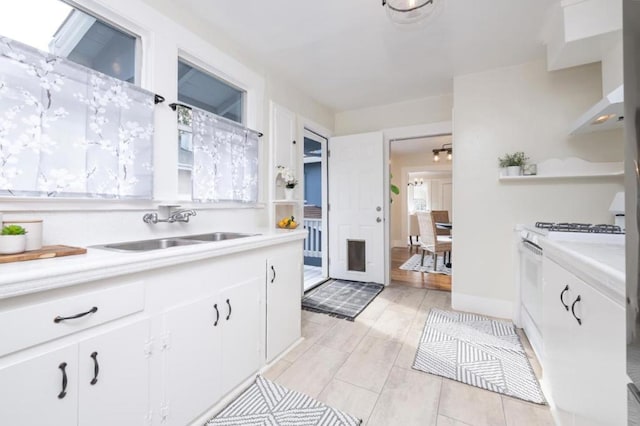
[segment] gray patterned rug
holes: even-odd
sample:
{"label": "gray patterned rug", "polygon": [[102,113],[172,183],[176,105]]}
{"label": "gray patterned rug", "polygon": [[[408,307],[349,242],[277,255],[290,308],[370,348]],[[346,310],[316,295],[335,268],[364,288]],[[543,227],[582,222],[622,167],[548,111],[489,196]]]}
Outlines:
{"label": "gray patterned rug", "polygon": [[256,381],[244,392],[215,417],[207,422],[206,426],[222,425],[227,426],[295,426],[356,426],[361,424],[361,420],[340,411],[327,406],[301,393],[289,390],[258,375]]}
{"label": "gray patterned rug", "polygon": [[329,314],[329,315],[353,321],[366,307],[384,288],[384,284],[370,283],[365,283],[341,280],[330,280],[305,294],[302,300],[302,308],[310,311]]}
{"label": "gray patterned rug", "polygon": [[438,261],[435,272],[433,269],[433,259],[430,254],[426,254],[424,260],[424,265],[420,265],[422,254],[416,254],[413,256],[398,268],[402,270],[407,270],[426,273],[433,273],[440,274],[451,275],[451,268],[445,266],[443,262],[444,256],[440,255],[438,257]]}
{"label": "gray patterned rug", "polygon": [[413,367],[415,369],[455,380],[463,383],[539,404],[545,404],[545,399],[513,324],[508,321],[499,321],[478,315],[432,309],[429,313],[419,345]]}

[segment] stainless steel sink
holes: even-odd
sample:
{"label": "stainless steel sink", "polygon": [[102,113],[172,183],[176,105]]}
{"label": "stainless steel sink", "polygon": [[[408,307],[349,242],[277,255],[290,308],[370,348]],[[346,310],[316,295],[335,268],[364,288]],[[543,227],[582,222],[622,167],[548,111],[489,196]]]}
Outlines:
{"label": "stainless steel sink", "polygon": [[204,234],[189,236],[183,236],[179,238],[189,240],[206,241],[204,242],[223,241],[233,239],[244,238],[256,235],[256,234],[237,233],[231,232],[213,232],[215,233]]}
{"label": "stainless steel sink", "polygon": [[252,234],[228,232],[214,232],[214,233],[195,235],[156,239],[117,243],[94,246],[91,248],[95,248],[108,250],[126,252],[137,252],[164,249],[180,246],[184,246],[229,240],[248,237],[256,235]]}
{"label": "stainless steel sink", "polygon": [[189,240],[178,238],[165,238],[163,239],[158,239],[146,240],[130,242],[116,243],[97,246],[93,248],[97,248],[118,251],[146,251],[171,248],[171,247],[191,245],[203,243],[201,241]]}

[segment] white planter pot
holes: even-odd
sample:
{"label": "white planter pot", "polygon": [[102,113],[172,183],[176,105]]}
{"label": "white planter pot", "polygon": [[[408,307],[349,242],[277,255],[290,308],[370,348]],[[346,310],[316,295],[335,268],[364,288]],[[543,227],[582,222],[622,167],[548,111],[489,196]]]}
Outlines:
{"label": "white planter pot", "polygon": [[286,188],[285,186],[284,191],[285,200],[293,200],[294,190],[294,188]]}
{"label": "white planter pot", "polygon": [[510,166],[506,167],[506,172],[507,176],[517,176],[521,175],[521,167],[519,166]]}
{"label": "white planter pot", "polygon": [[27,231],[26,238],[26,251],[38,250],[42,248],[43,221],[39,219],[33,219],[30,220],[5,221],[3,226],[12,225],[18,225],[22,227]]}
{"label": "white planter pot", "polygon": [[12,254],[21,253],[25,251],[26,247],[26,235],[0,235],[0,254]]}

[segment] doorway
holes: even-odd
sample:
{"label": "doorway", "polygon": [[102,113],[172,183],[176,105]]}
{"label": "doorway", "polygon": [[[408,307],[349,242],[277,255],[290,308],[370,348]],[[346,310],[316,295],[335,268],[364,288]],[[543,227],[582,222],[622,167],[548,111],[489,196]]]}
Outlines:
{"label": "doorway", "polygon": [[327,202],[327,147],[328,139],[322,135],[310,129],[304,128],[304,151],[303,155],[304,179],[304,200],[303,223],[307,234],[304,244],[304,292],[322,283],[328,279],[328,250],[327,235],[328,225]]}
{"label": "doorway", "polygon": [[[400,193],[391,195],[389,230],[389,238],[390,278],[394,283],[430,289],[451,291],[452,268],[446,268],[446,262],[442,262],[443,253],[440,253],[434,267],[432,251],[426,252],[423,260],[423,247],[416,212],[439,212],[448,224],[452,215],[452,159],[453,147],[451,134],[400,138],[390,140],[389,156],[391,183],[397,187]],[[451,232],[435,229],[430,233],[433,239]],[[443,146],[451,151],[435,156],[435,151],[440,151]]]}

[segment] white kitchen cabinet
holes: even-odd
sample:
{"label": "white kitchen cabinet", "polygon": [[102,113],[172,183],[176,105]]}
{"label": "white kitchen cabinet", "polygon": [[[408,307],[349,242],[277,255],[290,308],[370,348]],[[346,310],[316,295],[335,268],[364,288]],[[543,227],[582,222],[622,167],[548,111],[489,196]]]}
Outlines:
{"label": "white kitchen cabinet", "polygon": [[259,369],[260,365],[261,329],[260,289],[264,279],[260,276],[225,288],[220,293],[218,299],[222,307],[221,316],[222,350],[222,379],[223,393],[228,392]]}
{"label": "white kitchen cabinet", "polygon": [[551,398],[561,425],[626,425],[625,338],[624,308],[600,293],[584,281],[551,260],[543,258],[543,325],[544,347],[544,381]]}
{"label": "white kitchen cabinet", "polygon": [[[145,352],[145,347],[149,332],[149,321],[145,320],[107,332],[60,349],[54,349],[40,356],[0,369],[0,425],[36,425],[44,422],[48,424],[91,426],[123,424],[144,424],[149,408],[148,398],[149,364]],[[97,361],[99,368],[95,368]]]}
{"label": "white kitchen cabinet", "polygon": [[301,308],[302,286],[302,256],[301,251],[302,247],[291,246],[286,249],[275,252],[267,261],[266,275],[267,299],[267,339],[266,346],[267,360],[271,361],[300,338],[301,334]]}
{"label": "white kitchen cabinet", "polygon": [[149,389],[148,385],[150,369],[148,346],[149,332],[149,320],[142,320],[134,323],[83,341],[79,345],[78,357],[79,403],[79,425],[85,426],[141,425],[149,414]]}
{"label": "white kitchen cabinet", "polygon": [[164,424],[180,426],[187,424],[203,412],[222,396],[221,377],[221,354],[220,337],[223,311],[217,297],[212,296],[169,310],[163,317],[165,333],[160,339],[164,350],[164,386],[165,392],[163,405],[159,411]]}
{"label": "white kitchen cabinet", "polygon": [[[43,424],[58,425],[77,425],[78,411],[78,396],[77,369],[78,351],[76,345],[71,345],[0,369],[0,425],[23,425],[27,426]],[[63,379],[66,375],[66,386],[63,385]]]}

